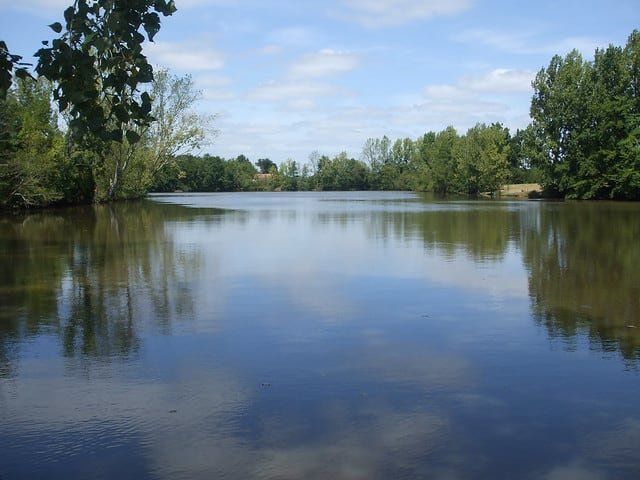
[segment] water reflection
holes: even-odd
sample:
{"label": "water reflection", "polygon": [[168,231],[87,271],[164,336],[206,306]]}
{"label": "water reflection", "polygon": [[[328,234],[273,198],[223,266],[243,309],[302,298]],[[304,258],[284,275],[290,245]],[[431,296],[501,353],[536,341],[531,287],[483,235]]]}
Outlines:
{"label": "water reflection", "polygon": [[551,337],[571,338],[581,334],[587,335],[592,347],[608,352],[618,351],[628,360],[640,359],[640,245],[637,240],[640,236],[637,205],[607,203],[601,204],[585,203],[546,205],[523,224],[522,241],[523,258],[529,275],[529,286],[534,316],[548,331]]}
{"label": "water reflection", "polygon": [[[0,329],[1,361],[5,375],[10,371],[11,358],[21,341],[41,335],[54,334],[60,337],[63,354],[68,357],[95,358],[125,357],[135,354],[140,345],[141,330],[146,324],[166,333],[172,323],[193,317],[193,306],[188,279],[197,272],[201,259],[197,250],[179,256],[166,229],[167,222],[190,221],[203,213],[178,206],[161,206],[147,201],[142,203],[87,207],[3,218],[0,239]],[[210,216],[208,221],[215,221],[217,215]]]}
{"label": "water reflection", "polygon": [[[620,352],[630,366],[637,365],[639,294],[638,207],[624,204],[553,204],[529,202],[436,202],[409,194],[222,195],[168,196],[145,202],[1,218],[0,241],[0,442],[0,476],[39,478],[91,477],[96,478],[431,478],[628,478],[640,468],[636,456],[640,418],[629,398],[640,394],[635,372],[584,348],[584,339],[597,350]],[[564,340],[561,349],[550,348],[548,338]]]}

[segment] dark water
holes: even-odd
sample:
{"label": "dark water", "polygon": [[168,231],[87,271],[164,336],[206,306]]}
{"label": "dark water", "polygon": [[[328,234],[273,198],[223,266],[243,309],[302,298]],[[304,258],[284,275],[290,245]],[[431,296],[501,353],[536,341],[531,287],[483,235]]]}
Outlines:
{"label": "dark water", "polygon": [[464,201],[436,202],[410,194],[334,194],[229,194],[155,197],[142,203],[92,207],[0,218],[0,479],[253,479],[640,479],[640,204]]}

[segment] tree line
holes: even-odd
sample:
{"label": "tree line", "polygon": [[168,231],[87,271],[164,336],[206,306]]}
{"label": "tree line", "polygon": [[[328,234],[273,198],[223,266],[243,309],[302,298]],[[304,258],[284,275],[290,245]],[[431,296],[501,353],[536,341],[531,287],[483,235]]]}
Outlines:
{"label": "tree line", "polygon": [[431,191],[442,194],[461,193],[474,195],[485,192],[496,192],[505,183],[535,182],[538,178],[538,171],[527,164],[522,157],[522,131],[512,136],[507,128],[496,122],[492,125],[478,124],[461,135],[451,126],[440,132],[429,132],[416,139],[405,138],[392,141],[387,137],[366,139],[359,158],[350,157],[344,152],[332,157],[314,151],[304,163],[289,159],[278,164],[270,159],[262,158],[253,163],[244,155],[229,159],[208,155],[201,156],[185,155],[177,157],[175,162],[156,177],[152,190],[160,192],[183,191],[286,191],[305,190],[328,191],[351,190],[400,190]]}

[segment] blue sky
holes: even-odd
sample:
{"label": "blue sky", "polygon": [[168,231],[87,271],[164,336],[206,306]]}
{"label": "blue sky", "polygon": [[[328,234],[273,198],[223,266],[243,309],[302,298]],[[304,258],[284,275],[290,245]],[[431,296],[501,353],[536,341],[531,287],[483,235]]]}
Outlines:
{"label": "blue sky", "polygon": [[[357,158],[367,137],[415,138],[430,130],[440,130],[451,124],[462,132],[478,122],[501,121],[512,129],[527,125],[532,78],[556,53],[564,54],[576,47],[589,59],[597,46],[623,45],[632,29],[640,27],[640,4],[638,0],[580,1],[569,0],[513,1],[481,0],[363,0],[285,1],[175,0],[179,11],[165,19],[154,44],[147,44],[144,50],[154,65],[168,68],[177,75],[190,74],[204,96],[197,109],[217,115],[214,123],[220,134],[202,151],[229,158],[243,153],[253,161],[266,156],[279,163],[288,158],[305,162],[312,150],[331,155],[344,151]],[[13,52],[28,56],[53,34],[45,25],[60,20],[69,0],[1,0],[0,38],[6,41]]]}

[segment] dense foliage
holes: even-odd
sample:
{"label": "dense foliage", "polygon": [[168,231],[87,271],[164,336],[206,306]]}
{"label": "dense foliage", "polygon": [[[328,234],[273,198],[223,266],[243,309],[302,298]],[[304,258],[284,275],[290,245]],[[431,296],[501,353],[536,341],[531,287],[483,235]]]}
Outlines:
{"label": "dense foliage", "polygon": [[[51,41],[45,40],[42,47],[34,55],[39,59],[34,71],[39,75],[53,82],[53,98],[57,101],[60,111],[66,111],[71,133],[81,138],[87,135],[97,136],[104,140],[122,141],[125,136],[131,144],[138,140],[138,135],[133,126],[146,126],[154,119],[151,115],[151,98],[148,92],[139,92],[138,85],[150,83],[153,79],[153,69],[142,52],[142,44],[145,40],[142,30],[150,42],[160,29],[160,15],[171,16],[176,10],[173,0],[77,0],[64,11],[65,27],[58,21],[48,26],[60,36]],[[6,97],[14,68],[18,77],[23,79],[28,76],[26,68],[20,64],[21,56],[9,54],[6,42],[0,42],[0,94]]]}
{"label": "dense foliage", "polygon": [[532,151],[536,152],[533,160],[543,173],[543,184],[547,190],[563,197],[589,199],[593,198],[640,199],[640,32],[634,31],[629,37],[625,48],[610,45],[607,49],[595,51],[594,61],[585,61],[575,49],[564,57],[554,56],[548,67],[538,73],[533,83],[534,91],[531,108],[532,124]]}
{"label": "dense foliage", "polygon": [[[62,201],[111,200],[143,193],[143,187],[131,184],[131,172],[137,168],[140,175],[140,151],[150,146],[137,146],[155,121],[152,94],[148,86],[154,79],[153,69],[141,51],[144,40],[152,41],[160,28],[160,14],[167,17],[176,11],[174,0],[76,0],[64,13],[64,26],[58,21],[48,26],[60,37],[43,41],[42,46],[35,54],[38,60],[35,69],[38,81],[31,76],[21,56],[10,53],[5,42],[0,41],[0,110],[3,147],[0,180],[3,195],[0,199],[1,206],[40,206]],[[83,191],[82,195],[63,195],[57,178],[52,177],[49,166],[60,169],[60,163],[71,164],[71,170],[82,163],[83,176],[74,179],[82,183],[75,188]],[[51,154],[53,138],[57,132],[57,120],[43,118],[52,116],[48,102],[56,100],[59,111],[63,113],[66,126],[63,156],[58,150]],[[47,100],[40,106],[45,116],[33,116],[22,110],[29,109],[34,100],[23,94],[28,91],[36,92],[38,100]],[[40,91],[30,83],[48,86],[48,98]],[[44,127],[43,135],[28,137],[28,130],[36,131]]]}
{"label": "dense foliage", "polygon": [[149,125],[137,127],[135,131],[139,138],[134,144],[125,138],[119,142],[88,136],[80,142],[68,129],[65,133],[59,128],[59,117],[51,105],[52,84],[44,79],[36,80],[29,78],[17,80],[5,99],[0,101],[0,207],[35,207],[62,203],[67,204],[86,203],[138,197],[145,195],[159,172],[174,163],[177,154],[199,147],[206,139],[206,130],[210,119],[194,113],[191,108],[199,97],[189,77],[178,78],[162,71],[157,73],[150,90],[155,98],[152,111],[155,121]]}
{"label": "dense foliage", "polygon": [[304,190],[428,190],[443,194],[452,193],[478,194],[495,192],[512,178],[528,181],[535,179],[536,172],[518,160],[511,163],[512,144],[522,141],[520,131],[512,138],[508,130],[499,124],[487,125],[479,124],[460,136],[452,126],[438,133],[430,132],[415,140],[408,138],[391,141],[386,137],[366,140],[360,159],[351,158],[343,152],[333,158],[314,152],[304,165],[290,159],[277,166],[271,159],[260,159],[253,164],[243,155],[231,160],[206,155],[202,157],[187,155],[178,157],[173,165],[158,175],[152,189],[159,192],[182,191],[253,191],[272,190],[281,191]]}

